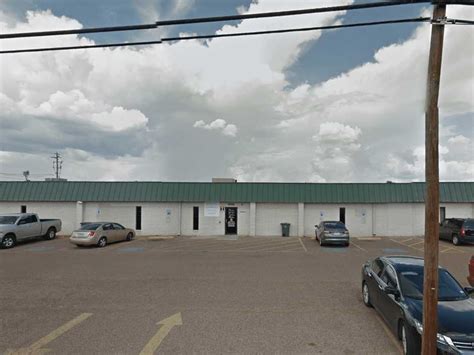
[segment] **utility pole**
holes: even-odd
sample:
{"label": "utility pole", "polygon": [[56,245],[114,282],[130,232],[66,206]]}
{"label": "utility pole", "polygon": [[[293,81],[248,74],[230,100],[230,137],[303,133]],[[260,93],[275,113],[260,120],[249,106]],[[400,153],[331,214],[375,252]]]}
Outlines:
{"label": "utility pole", "polygon": [[438,295],[439,219],[439,154],[438,150],[439,140],[439,118],[438,105],[441,69],[444,33],[444,21],[446,13],[446,6],[443,0],[443,4],[434,4],[428,71],[425,126],[425,173],[426,183],[425,208],[424,268],[423,324],[422,345],[422,355],[436,355],[437,349],[438,315],[437,316]]}
{"label": "utility pole", "polygon": [[51,157],[53,160],[53,169],[55,173],[55,179],[58,180],[59,180],[62,167],[62,159],[61,155],[57,152]]}

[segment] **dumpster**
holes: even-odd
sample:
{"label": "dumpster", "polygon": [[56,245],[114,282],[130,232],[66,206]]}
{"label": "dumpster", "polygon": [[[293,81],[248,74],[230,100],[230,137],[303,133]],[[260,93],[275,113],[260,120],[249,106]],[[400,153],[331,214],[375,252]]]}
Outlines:
{"label": "dumpster", "polygon": [[285,237],[289,237],[290,233],[290,223],[281,223],[282,231],[282,236]]}

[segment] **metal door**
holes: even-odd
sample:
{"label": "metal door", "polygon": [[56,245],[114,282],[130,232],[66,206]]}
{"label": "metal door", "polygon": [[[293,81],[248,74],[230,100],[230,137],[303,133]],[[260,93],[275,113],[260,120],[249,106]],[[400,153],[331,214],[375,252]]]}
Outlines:
{"label": "metal door", "polygon": [[225,234],[237,234],[237,208],[235,207],[226,207],[225,210]]}

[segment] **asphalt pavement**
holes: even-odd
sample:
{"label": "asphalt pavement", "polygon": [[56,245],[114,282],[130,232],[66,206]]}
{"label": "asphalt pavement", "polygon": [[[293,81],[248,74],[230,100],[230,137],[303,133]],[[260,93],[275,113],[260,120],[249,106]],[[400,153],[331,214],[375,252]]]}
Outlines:
{"label": "asphalt pavement", "polygon": [[[331,247],[322,248],[310,238],[220,238],[198,239],[180,237],[164,240],[141,239],[111,245],[105,248],[77,248],[64,239],[24,243],[13,249],[0,251],[0,354],[41,354],[190,354],[254,353],[269,354],[400,354],[400,347],[374,310],[363,306],[360,294],[360,269],[363,262],[371,257],[383,254],[422,255],[422,243],[407,238],[385,239],[355,239],[349,248]],[[442,245],[440,256],[441,263],[448,268],[466,285],[467,263],[474,251],[474,247],[451,248],[450,244]]]}

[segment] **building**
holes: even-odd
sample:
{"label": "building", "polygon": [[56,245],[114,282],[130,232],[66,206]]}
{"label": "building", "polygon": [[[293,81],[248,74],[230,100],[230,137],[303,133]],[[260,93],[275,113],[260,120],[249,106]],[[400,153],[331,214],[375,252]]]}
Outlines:
{"label": "building", "polygon": [[[63,222],[63,233],[68,234],[83,221],[115,221],[136,229],[139,235],[216,235],[235,234],[245,236],[281,236],[281,223],[291,223],[290,236],[314,236],[314,225],[323,220],[340,220],[346,223],[353,236],[415,236],[424,234],[424,183],[331,183],[325,184],[303,183],[244,183],[130,182],[79,182],[63,181],[25,182],[0,182],[0,213],[25,212],[35,212],[44,218],[61,218]],[[440,217],[474,217],[474,182],[446,182],[440,184]]]}

